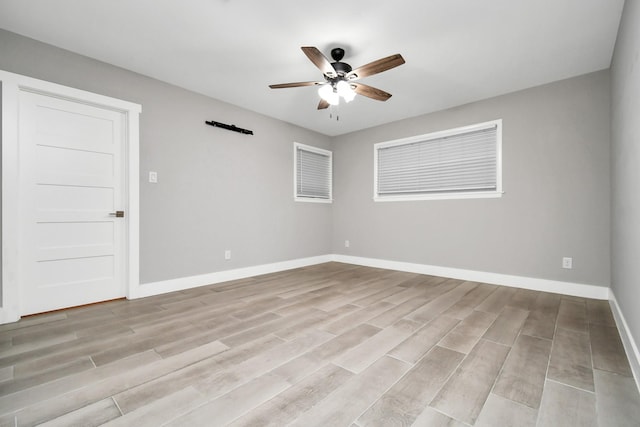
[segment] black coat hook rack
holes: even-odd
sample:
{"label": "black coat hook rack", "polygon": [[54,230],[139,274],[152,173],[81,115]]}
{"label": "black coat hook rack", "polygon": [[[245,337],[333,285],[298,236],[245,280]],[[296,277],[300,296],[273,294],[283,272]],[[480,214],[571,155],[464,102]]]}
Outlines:
{"label": "black coat hook rack", "polygon": [[205,121],[206,124],[211,126],[218,127],[228,130],[238,132],[244,134],[253,135],[253,131],[246,129],[241,128],[234,125],[230,125],[214,121]]}

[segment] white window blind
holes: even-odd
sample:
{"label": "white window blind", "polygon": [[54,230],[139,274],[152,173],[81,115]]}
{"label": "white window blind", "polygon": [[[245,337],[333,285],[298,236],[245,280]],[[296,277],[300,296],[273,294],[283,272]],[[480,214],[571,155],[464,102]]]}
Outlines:
{"label": "white window blind", "polygon": [[500,150],[501,121],[461,128],[388,143],[376,144],[376,199],[389,198],[400,199],[441,198],[444,193],[452,198],[457,196],[470,197],[481,194],[496,197],[501,193]]}
{"label": "white window blind", "polygon": [[330,151],[295,143],[295,196],[296,200],[310,201],[322,201],[326,202],[331,201],[332,195],[332,154]]}

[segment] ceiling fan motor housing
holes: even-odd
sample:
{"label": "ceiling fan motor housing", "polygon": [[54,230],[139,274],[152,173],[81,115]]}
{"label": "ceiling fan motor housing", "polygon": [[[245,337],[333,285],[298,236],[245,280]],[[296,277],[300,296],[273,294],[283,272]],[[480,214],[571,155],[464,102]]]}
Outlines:
{"label": "ceiling fan motor housing", "polygon": [[348,64],[341,61],[345,53],[344,49],[338,47],[331,50],[331,56],[334,61],[336,61],[331,64],[339,76],[344,76],[352,71],[352,67]]}
{"label": "ceiling fan motor housing", "polygon": [[331,64],[339,76],[344,76],[350,72],[352,71],[352,67],[348,64],[343,62],[335,62]]}

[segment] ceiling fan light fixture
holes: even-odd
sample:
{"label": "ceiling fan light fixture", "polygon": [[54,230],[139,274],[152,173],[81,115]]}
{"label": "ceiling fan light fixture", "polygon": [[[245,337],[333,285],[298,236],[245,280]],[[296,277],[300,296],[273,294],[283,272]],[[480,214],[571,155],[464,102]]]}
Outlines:
{"label": "ceiling fan light fixture", "polygon": [[347,103],[352,101],[355,97],[356,93],[348,82],[344,80],[340,80],[336,85],[336,89],[339,96],[342,96]]}
{"label": "ceiling fan light fixture", "polygon": [[332,92],[331,95],[327,101],[330,105],[334,105],[334,106],[339,104],[339,96],[336,92]]}
{"label": "ceiling fan light fixture", "polygon": [[328,83],[323,85],[318,89],[318,93],[320,97],[326,101],[331,105],[339,105],[339,94],[336,92],[331,84]]}

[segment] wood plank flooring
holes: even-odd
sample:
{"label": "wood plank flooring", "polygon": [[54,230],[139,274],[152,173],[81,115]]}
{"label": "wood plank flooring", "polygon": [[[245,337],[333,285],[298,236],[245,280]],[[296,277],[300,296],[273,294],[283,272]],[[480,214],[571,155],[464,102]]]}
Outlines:
{"label": "wood plank flooring", "polygon": [[640,426],[640,398],[608,302],[338,263],[329,263],[132,301],[116,301],[25,318],[14,324],[0,325],[0,426],[224,426],[575,426]]}

